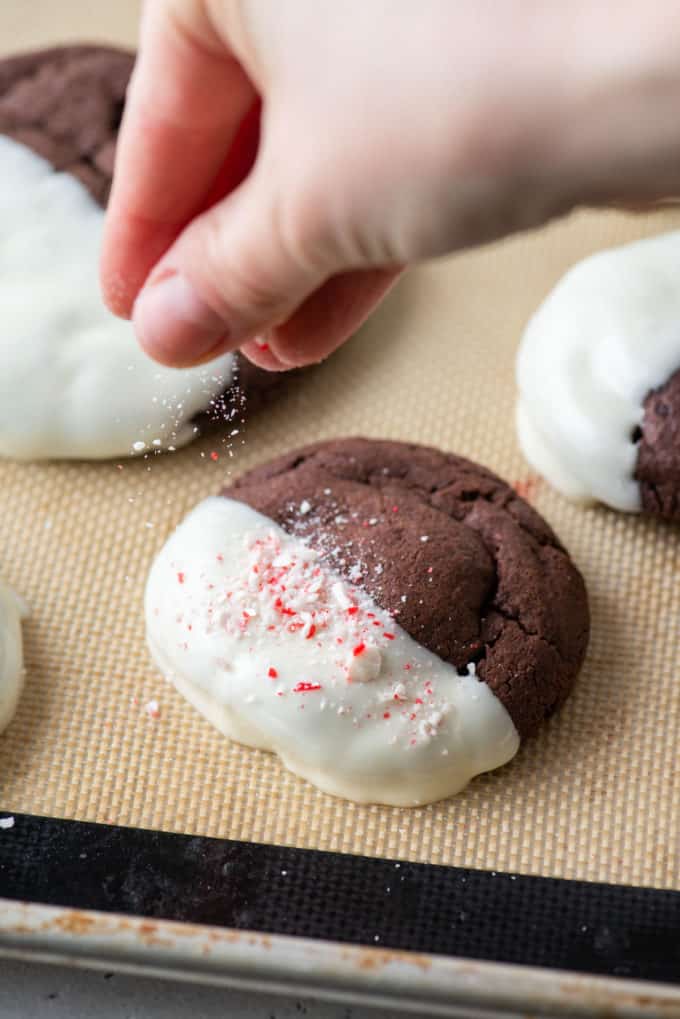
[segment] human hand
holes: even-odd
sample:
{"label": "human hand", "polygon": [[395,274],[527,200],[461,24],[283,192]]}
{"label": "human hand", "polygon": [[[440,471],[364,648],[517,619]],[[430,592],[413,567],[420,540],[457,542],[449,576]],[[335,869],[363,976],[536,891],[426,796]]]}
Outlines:
{"label": "human hand", "polygon": [[141,29],[141,47],[121,130],[103,254],[102,277],[106,301],[117,314],[131,315],[142,346],[167,365],[191,365],[237,347],[260,366],[279,370],[321,360],[348,337],[381,299],[404,265],[532,226],[583,201],[642,200],[676,192],[680,173],[680,133],[677,129],[677,20],[627,0],[617,5],[615,27],[607,4],[546,5],[528,0],[455,4],[447,0],[422,0],[416,5],[385,0],[346,4],[332,0],[148,0]]}

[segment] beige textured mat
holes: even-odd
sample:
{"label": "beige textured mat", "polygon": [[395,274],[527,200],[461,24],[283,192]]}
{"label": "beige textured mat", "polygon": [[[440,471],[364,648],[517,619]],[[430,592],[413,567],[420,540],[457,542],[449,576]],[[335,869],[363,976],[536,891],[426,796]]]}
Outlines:
{"label": "beige textured mat", "polygon": [[[229,447],[212,436],[179,453],[132,463],[26,465],[0,462],[0,565],[6,578],[29,601],[33,613],[25,627],[28,682],[17,717],[0,740],[0,804],[6,809],[431,862],[680,888],[680,770],[676,743],[680,726],[680,530],[599,509],[578,509],[531,478],[516,446],[513,424],[513,357],[523,323],[546,291],[571,263],[596,248],[680,225],[680,215],[631,218],[613,213],[578,215],[547,230],[425,268],[406,279],[359,337],[312,376],[297,380],[270,410],[249,422],[244,443]],[[592,603],[593,635],[586,667],[566,709],[503,770],[478,779],[456,799],[417,810],[359,806],[329,797],[284,771],[272,756],[227,743],[156,674],[145,651],[141,599],[147,567],[168,533],[195,502],[218,488],[230,469],[239,470],[307,440],[352,432],[427,442],[474,457],[525,488],[565,542],[586,577]],[[87,3],[22,3],[5,0],[0,10],[0,44],[5,51],[59,38],[133,38],[135,3],[110,5],[105,23]]]}

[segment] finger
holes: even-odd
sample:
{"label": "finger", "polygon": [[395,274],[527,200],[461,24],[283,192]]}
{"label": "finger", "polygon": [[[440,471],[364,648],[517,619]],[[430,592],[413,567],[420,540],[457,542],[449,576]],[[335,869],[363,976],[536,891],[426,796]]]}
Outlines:
{"label": "finger", "polygon": [[216,36],[200,4],[188,0],[152,1],[147,4],[142,26],[140,52],[130,88],[118,142],[113,186],[107,216],[101,271],[105,299],[114,312],[128,316],[136,296],[149,272],[193,216],[204,207],[219,178],[223,193],[240,181],[253,157],[253,117],[243,122],[257,97],[242,68]]}
{"label": "finger", "polygon": [[241,349],[243,354],[256,365],[267,370],[281,371],[316,363],[324,359],[356,332],[394,284],[400,273],[398,269],[352,271],[333,277],[303,303],[283,325],[275,327],[264,336],[247,342]]}

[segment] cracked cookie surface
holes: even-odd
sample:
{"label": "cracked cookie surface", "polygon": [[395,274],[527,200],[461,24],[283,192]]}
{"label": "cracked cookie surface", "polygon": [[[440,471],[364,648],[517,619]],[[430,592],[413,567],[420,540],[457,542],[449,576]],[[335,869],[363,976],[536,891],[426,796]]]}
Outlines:
{"label": "cracked cookie surface", "polygon": [[422,446],[369,439],[351,438],[314,444],[281,457],[242,476],[221,494],[240,500],[322,551],[329,564],[349,581],[358,584],[420,644],[460,670],[473,660],[477,675],[503,703],[522,738],[530,734],[566,699],[584,658],[589,634],[589,613],[584,581],[548,524],[502,480],[484,468],[464,458]]}

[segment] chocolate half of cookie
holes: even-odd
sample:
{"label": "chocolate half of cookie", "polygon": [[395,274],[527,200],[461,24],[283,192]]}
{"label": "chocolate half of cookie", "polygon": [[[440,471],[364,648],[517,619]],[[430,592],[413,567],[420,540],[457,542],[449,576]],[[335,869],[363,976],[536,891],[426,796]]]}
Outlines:
{"label": "chocolate half of cookie", "polygon": [[[0,255],[4,267],[0,295],[5,315],[0,330],[0,347],[4,368],[0,391],[0,454],[23,458],[60,457],[100,458],[180,446],[212,419],[218,423],[240,411],[244,396],[249,406],[262,400],[282,377],[253,367],[237,355],[227,354],[202,369],[176,372],[161,368],[138,351],[130,325],[118,323],[105,310],[100,299],[97,269],[104,209],[110,192],[116,142],[135,55],[103,46],[64,46],[0,60],[0,208],[3,226]],[[50,382],[56,378],[79,399],[65,402]],[[107,350],[104,360],[96,351]]]}
{"label": "chocolate half of cookie", "polygon": [[643,511],[671,521],[680,522],[680,371],[676,371],[664,385],[650,392],[644,401],[644,419],[632,438],[638,443],[638,451],[635,476],[639,484]]}
{"label": "chocolate half of cookie", "polygon": [[521,738],[529,735],[564,702],[584,658],[590,625],[584,581],[546,523],[498,477],[467,460],[419,446],[349,438],[306,447],[246,474],[218,497],[206,498],[179,526],[157,557],[148,578],[145,609],[149,649],[160,668],[187,698],[230,738],[278,753],[288,767],[326,791],[352,799],[406,805],[428,802],[459,792],[473,776],[503,765],[515,755]]}

